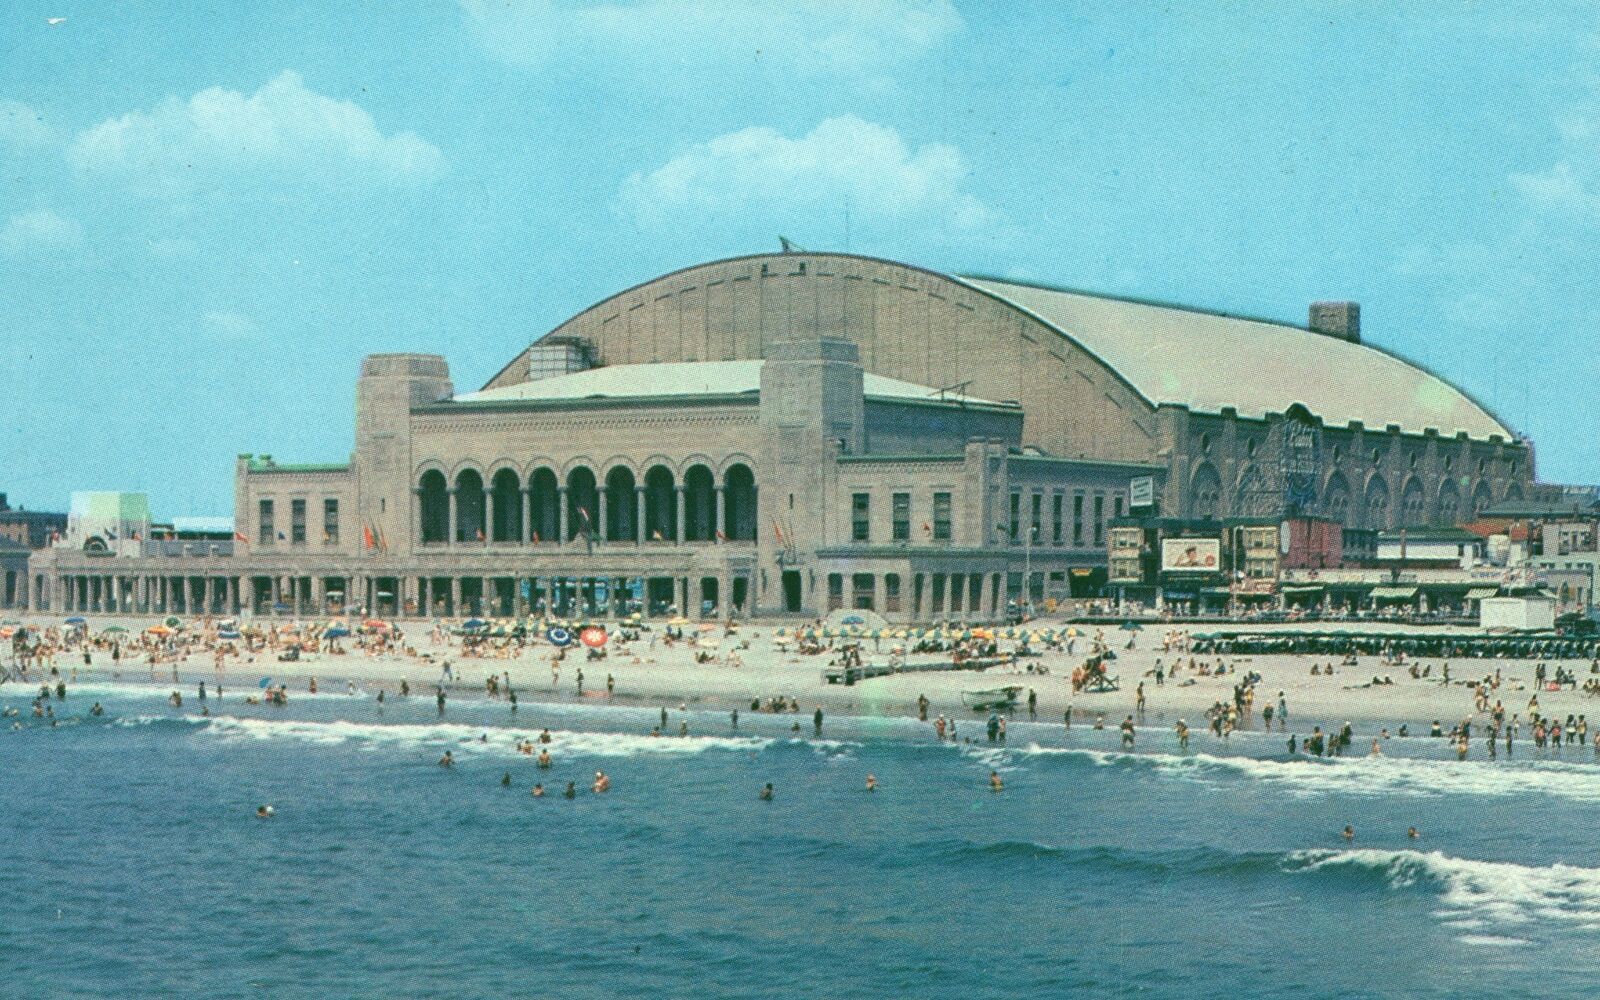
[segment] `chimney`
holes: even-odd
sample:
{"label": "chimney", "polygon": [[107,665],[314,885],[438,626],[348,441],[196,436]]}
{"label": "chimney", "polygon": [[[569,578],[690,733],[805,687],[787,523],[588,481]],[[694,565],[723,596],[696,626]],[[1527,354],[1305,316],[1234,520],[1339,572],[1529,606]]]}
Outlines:
{"label": "chimney", "polygon": [[1354,343],[1360,343],[1360,303],[1345,301],[1324,301],[1312,303],[1309,308],[1308,326],[1311,331]]}

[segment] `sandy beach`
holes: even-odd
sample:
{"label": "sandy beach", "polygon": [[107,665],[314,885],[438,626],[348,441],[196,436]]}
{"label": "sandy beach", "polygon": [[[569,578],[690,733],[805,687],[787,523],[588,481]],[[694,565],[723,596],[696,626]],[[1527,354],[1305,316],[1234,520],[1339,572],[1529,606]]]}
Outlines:
{"label": "sandy beach", "polygon": [[[1406,725],[1418,736],[1436,719],[1447,729],[1468,716],[1480,724],[1486,716],[1474,712],[1472,682],[1499,672],[1502,685],[1489,696],[1526,720],[1529,699],[1534,695],[1534,660],[1458,659],[1451,662],[1451,684],[1440,683],[1442,659],[1418,659],[1418,666],[1432,666],[1431,678],[1414,680],[1405,665],[1383,665],[1377,656],[1362,657],[1356,667],[1336,666],[1333,676],[1311,674],[1312,665],[1325,666],[1334,658],[1288,655],[1230,657],[1230,674],[1203,677],[1188,668],[1190,654],[1159,649],[1168,626],[1152,625],[1137,635],[1135,649],[1124,649],[1129,633],[1111,629],[1104,634],[1119,656],[1108,672],[1120,679],[1120,691],[1072,694],[1070,672],[1084,661],[1089,628],[1074,654],[1054,653],[983,671],[911,672],[844,685],[823,680],[834,651],[805,656],[779,648],[772,641],[777,626],[747,625],[730,637],[721,637],[715,663],[696,663],[696,647],[662,642],[660,626],[635,643],[611,644],[604,660],[586,661],[580,647],[569,649],[557,682],[551,671],[554,648],[542,642],[525,647],[519,655],[463,656],[459,637],[433,641],[432,628],[418,623],[404,628],[404,644],[416,653],[372,655],[347,646],[344,654],[307,654],[297,662],[279,662],[274,651],[228,659],[219,676],[208,653],[196,652],[176,664],[164,662],[153,672],[140,657],[114,664],[108,651],[96,650],[86,668],[80,651],[56,656],[62,677],[142,683],[174,688],[188,696],[202,680],[234,691],[256,690],[262,677],[287,686],[291,698],[306,695],[313,677],[323,692],[344,692],[350,682],[363,691],[396,692],[404,679],[416,696],[431,693],[449,660],[455,680],[445,685],[451,698],[485,698],[485,677],[508,673],[522,703],[575,700],[604,703],[608,675],[615,678],[614,702],[750,710],[752,701],[781,696],[797,700],[806,719],[818,705],[829,715],[915,715],[919,695],[930,699],[929,716],[978,717],[961,702],[961,692],[1010,685],[1023,687],[1016,714],[1026,718],[1028,691],[1036,693],[1038,719],[1060,722],[1070,705],[1075,725],[1092,724],[1098,714],[1111,726],[1135,712],[1136,688],[1142,680],[1146,698],[1144,726],[1173,725],[1181,717],[1199,732],[1207,707],[1231,698],[1232,688],[1248,671],[1260,674],[1253,715],[1241,728],[1261,730],[1261,709],[1282,692],[1290,713],[1286,732],[1308,733],[1314,724],[1327,729],[1350,721],[1361,734]],[[1560,719],[1598,706],[1580,690],[1538,691],[1540,713]],[[1176,658],[1184,664],[1177,680],[1158,685],[1150,674],[1159,657],[1168,670]],[[886,661],[892,641],[862,641],[867,662]],[[116,623],[133,630],[149,625],[146,619],[94,619],[89,626],[94,633]],[[37,690],[15,680],[0,691],[0,700],[9,703]],[[1583,681],[1590,677],[1590,661],[1559,661]],[[910,665],[944,659],[942,654],[911,654]],[[722,656],[736,648],[743,663],[731,666]],[[1393,685],[1368,686],[1374,676],[1393,678]],[[57,619],[34,619],[30,624],[60,625]],[[582,669],[584,693],[578,694],[577,675]],[[1194,656],[1215,666],[1215,656]]]}

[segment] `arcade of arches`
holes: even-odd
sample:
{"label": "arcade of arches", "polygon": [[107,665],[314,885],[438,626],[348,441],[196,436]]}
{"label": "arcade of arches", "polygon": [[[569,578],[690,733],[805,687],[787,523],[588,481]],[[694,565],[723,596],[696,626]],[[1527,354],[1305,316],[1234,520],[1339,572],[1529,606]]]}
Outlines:
{"label": "arcade of arches", "polygon": [[749,466],[738,462],[727,467],[720,482],[708,465],[690,465],[679,479],[671,468],[658,464],[647,467],[640,482],[631,468],[618,464],[601,475],[585,465],[574,466],[562,480],[549,466],[535,469],[524,483],[515,470],[501,467],[487,480],[474,468],[461,469],[452,483],[440,469],[427,469],[417,478],[417,538],[423,547],[469,545],[546,545],[577,541],[592,543],[748,543],[756,541],[756,484]]}

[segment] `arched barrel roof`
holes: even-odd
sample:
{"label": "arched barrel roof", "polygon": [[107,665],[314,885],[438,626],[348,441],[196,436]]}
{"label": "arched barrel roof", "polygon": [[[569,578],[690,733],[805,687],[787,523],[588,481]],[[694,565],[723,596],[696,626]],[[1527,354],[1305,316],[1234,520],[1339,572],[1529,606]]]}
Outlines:
{"label": "arched barrel roof", "polygon": [[[1028,438],[1059,454],[1128,458],[1155,448],[1155,431],[1147,416],[1158,405],[1176,405],[1211,414],[1230,407],[1246,418],[1286,412],[1297,403],[1333,427],[1359,421],[1370,430],[1397,424],[1405,432],[1515,440],[1507,428],[1464,392],[1421,367],[1379,349],[1290,325],[1186,308],[937,272],[882,259],[831,253],[781,253],[734,258],[687,267],[621,292],[575,315],[547,335],[586,337],[606,365],[758,359],[768,343],[805,335],[845,336],[858,342],[866,371],[920,385],[965,384],[974,397],[1020,401],[1028,412]],[[526,351],[483,388],[500,389],[528,381]]]}

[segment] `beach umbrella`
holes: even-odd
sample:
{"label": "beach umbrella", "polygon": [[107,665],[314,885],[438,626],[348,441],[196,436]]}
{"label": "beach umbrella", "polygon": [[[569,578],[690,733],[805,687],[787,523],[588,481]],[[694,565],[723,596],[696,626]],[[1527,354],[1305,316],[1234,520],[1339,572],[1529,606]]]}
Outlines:
{"label": "beach umbrella", "polygon": [[488,624],[485,620],[478,618],[471,618],[463,623],[462,628],[472,630],[483,628]]}
{"label": "beach umbrella", "polygon": [[103,629],[103,634],[112,634],[125,633],[128,631],[125,627],[118,625],[113,625]]}
{"label": "beach umbrella", "polygon": [[716,623],[711,623],[709,622],[700,624],[698,627],[700,631],[713,631],[718,627]]}
{"label": "beach umbrella", "polygon": [[86,619],[79,616],[74,616],[65,619],[63,623],[70,625],[79,625],[86,624]]}
{"label": "beach umbrella", "polygon": [[366,628],[378,631],[386,630],[390,627],[388,623],[380,620],[368,620],[363,624]]}
{"label": "beach umbrella", "polygon": [[1120,626],[1120,630],[1133,632],[1142,631],[1142,626],[1136,622],[1130,621],[1126,621]]}
{"label": "beach umbrella", "polygon": [[0,621],[0,625],[17,627],[22,625],[22,621],[18,620],[7,619],[7,620]]}
{"label": "beach umbrella", "polygon": [[10,638],[14,636],[16,631],[15,627],[9,626],[0,626],[0,638]]}
{"label": "beach umbrella", "polygon": [[232,630],[223,630],[218,633],[218,637],[222,639],[233,640],[242,638],[239,632]]}
{"label": "beach umbrella", "polygon": [[147,633],[165,637],[174,634],[174,630],[164,625],[158,625],[149,627],[146,631]]}
{"label": "beach umbrella", "polygon": [[667,624],[675,626],[682,626],[691,624],[689,619],[680,616],[669,619]]}
{"label": "beach umbrella", "polygon": [[271,684],[272,679],[268,676],[264,676],[259,679],[258,686],[261,689],[267,689]]}
{"label": "beach umbrella", "polygon": [[840,620],[840,624],[850,626],[859,626],[865,624],[865,619],[858,615],[847,615]]}
{"label": "beach umbrella", "polygon": [[329,628],[322,633],[322,638],[329,639],[336,639],[350,636],[351,632],[346,628],[342,626],[335,626]]}
{"label": "beach umbrella", "polygon": [[181,619],[176,616],[169,616],[163,620],[163,624],[169,628],[176,629],[183,627]]}

